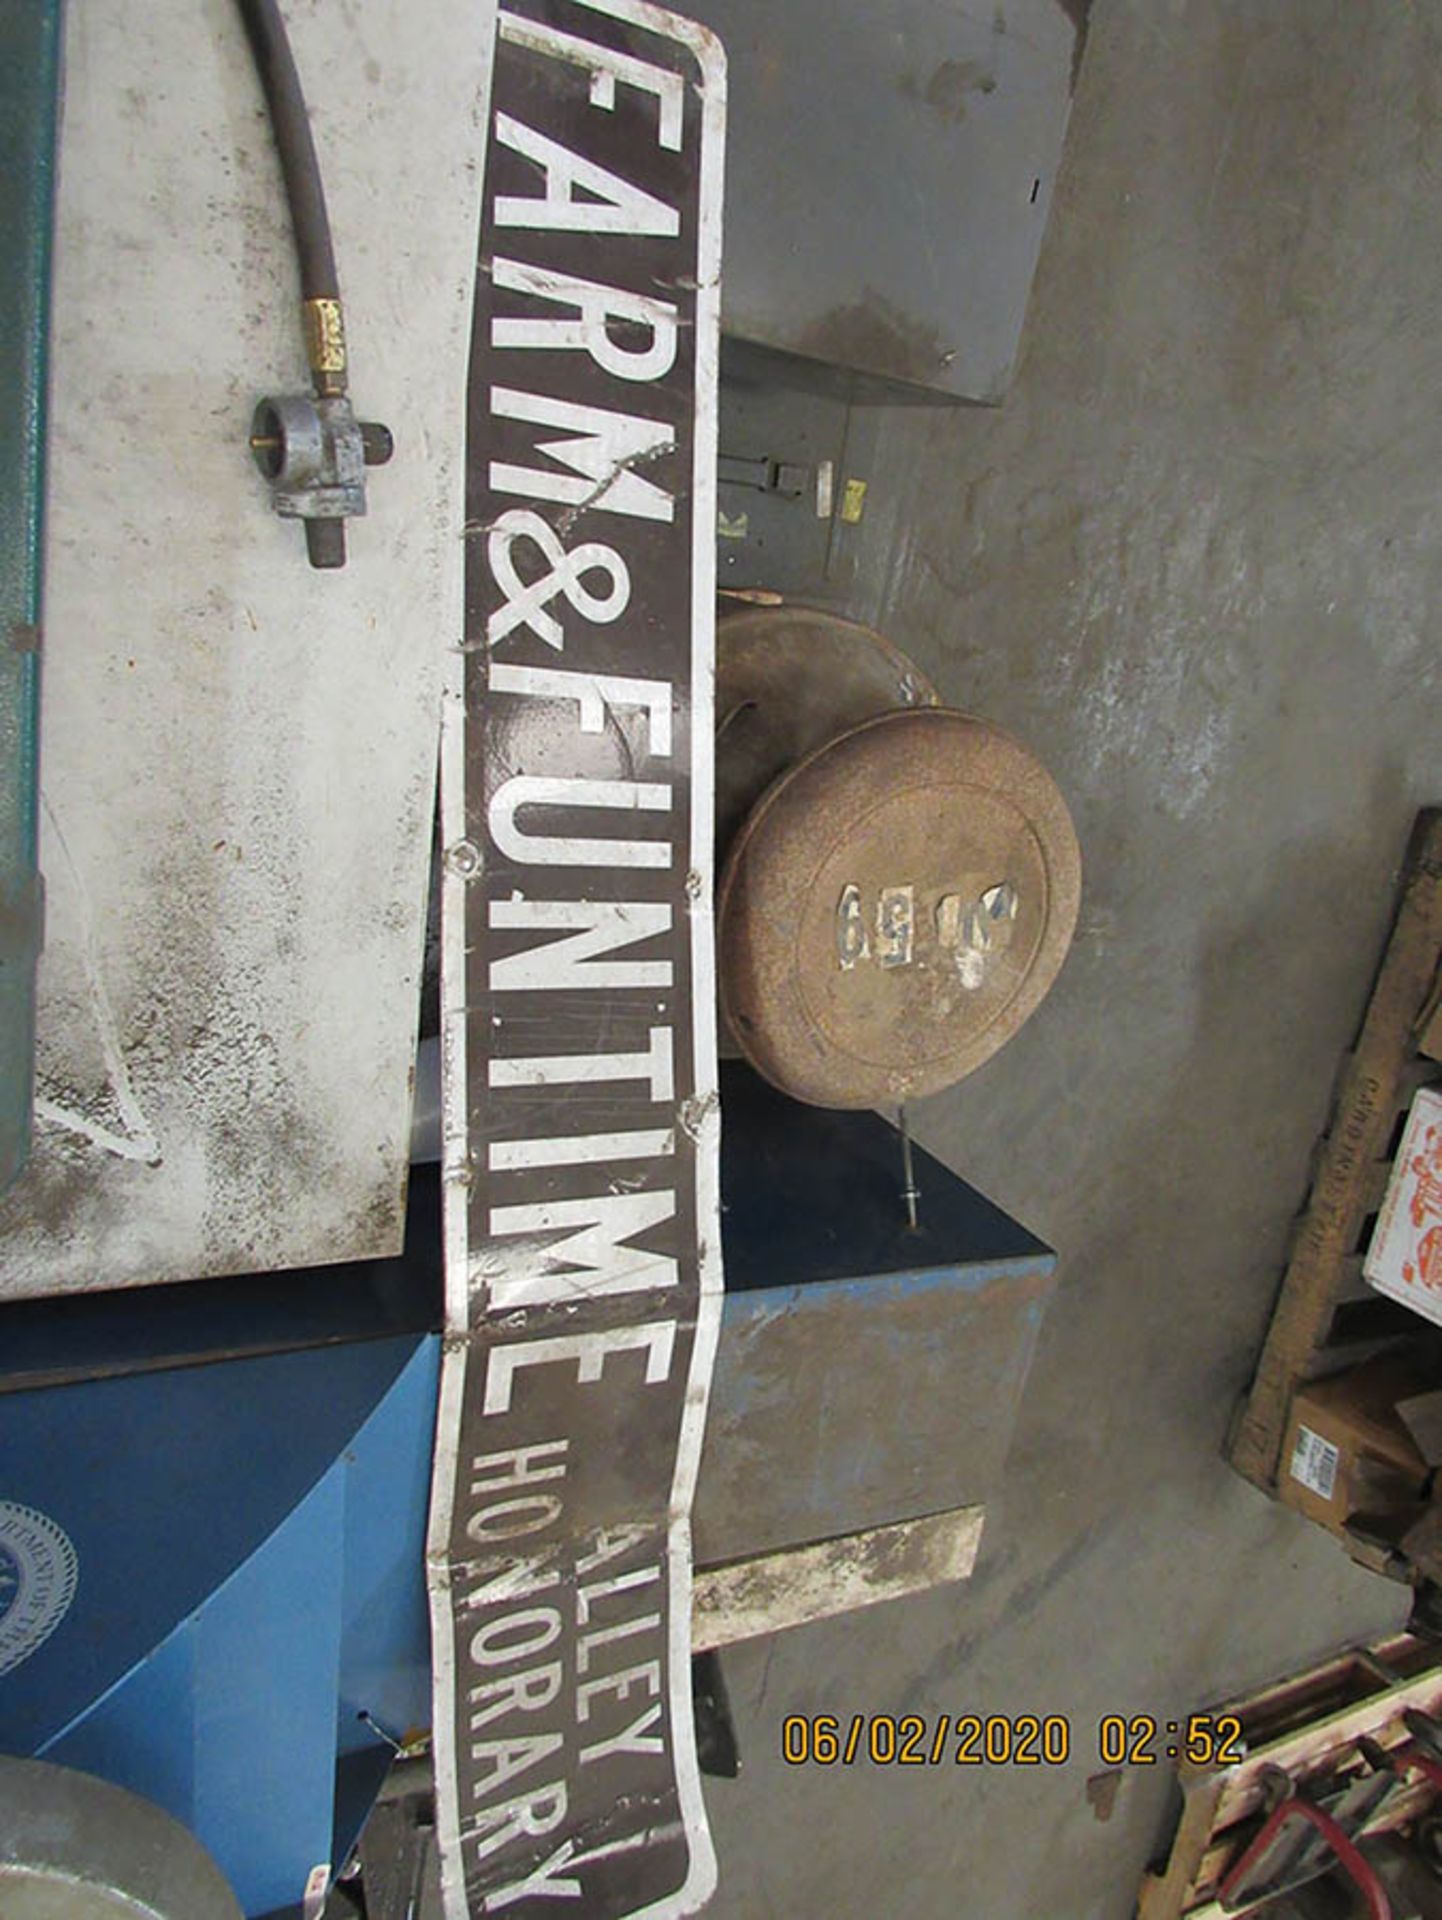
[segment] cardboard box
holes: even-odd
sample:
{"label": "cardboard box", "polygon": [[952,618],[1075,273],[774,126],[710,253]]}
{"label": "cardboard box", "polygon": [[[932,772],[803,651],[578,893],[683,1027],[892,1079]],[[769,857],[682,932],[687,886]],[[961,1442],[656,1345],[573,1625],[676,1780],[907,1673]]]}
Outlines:
{"label": "cardboard box", "polygon": [[1415,1096],[1363,1269],[1365,1279],[1376,1291],[1403,1303],[1428,1320],[1442,1325],[1442,1091],[1425,1087]]}
{"label": "cardboard box", "polygon": [[1399,1404],[1430,1392],[1436,1379],[1409,1359],[1401,1360],[1388,1356],[1303,1387],[1294,1396],[1280,1464],[1278,1497],[1341,1537],[1350,1518],[1359,1515],[1388,1515],[1421,1506],[1432,1467],[1398,1408]]}

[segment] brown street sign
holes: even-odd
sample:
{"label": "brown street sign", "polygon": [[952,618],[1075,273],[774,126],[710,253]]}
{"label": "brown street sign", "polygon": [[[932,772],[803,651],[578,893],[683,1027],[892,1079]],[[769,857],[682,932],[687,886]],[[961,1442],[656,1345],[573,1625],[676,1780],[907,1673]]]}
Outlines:
{"label": "brown street sign", "polygon": [[517,0],[497,16],[467,409],[465,626],[443,743],[447,1323],[430,1540],[438,1819],[448,1920],[484,1915],[672,1916],[704,1905],[716,1877],[695,1760],[690,1683],[690,1510],[721,1305],[712,902],[715,467],[724,60],[707,31],[637,0]]}

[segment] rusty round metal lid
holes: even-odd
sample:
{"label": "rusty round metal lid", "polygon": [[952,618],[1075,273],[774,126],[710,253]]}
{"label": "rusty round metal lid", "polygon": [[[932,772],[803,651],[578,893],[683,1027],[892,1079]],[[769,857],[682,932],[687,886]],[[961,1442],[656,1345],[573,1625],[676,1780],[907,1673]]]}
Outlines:
{"label": "rusty round metal lid", "polygon": [[995,726],[957,711],[933,708],[882,714],[823,746],[774,784],[736,837],[723,873],[718,901],[718,966],[723,1014],[752,1065],[782,1091],[810,1104],[841,1109],[877,1106],[935,1093],[980,1066],[1018,1029],[1051,987],[1073,936],[1080,900],[1080,852],[1066,803],[1049,773],[1027,749]]}
{"label": "rusty round metal lid", "polygon": [[752,608],[722,616],[717,628],[717,670],[716,845],[722,856],[756,802],[775,779],[822,744],[872,716],[894,709],[938,705],[940,699],[932,683],[902,652],[870,628],[828,612],[785,605],[777,608]]}

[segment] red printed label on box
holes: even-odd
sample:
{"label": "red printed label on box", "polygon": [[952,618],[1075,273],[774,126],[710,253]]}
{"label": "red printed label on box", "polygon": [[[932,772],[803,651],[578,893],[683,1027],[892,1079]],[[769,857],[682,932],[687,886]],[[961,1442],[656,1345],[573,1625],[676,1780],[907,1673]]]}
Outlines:
{"label": "red printed label on box", "polygon": [[1411,1307],[1426,1318],[1442,1324],[1442,1090],[1422,1089],[1414,1100],[1364,1268],[1364,1276],[1376,1290]]}

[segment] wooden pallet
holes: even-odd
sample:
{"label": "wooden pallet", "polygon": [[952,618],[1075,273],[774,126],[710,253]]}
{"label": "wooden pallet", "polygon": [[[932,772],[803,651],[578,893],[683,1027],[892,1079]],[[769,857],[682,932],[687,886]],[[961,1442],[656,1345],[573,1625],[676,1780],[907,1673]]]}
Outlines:
{"label": "wooden pallet", "polygon": [[[1224,1715],[1236,1715],[1242,1722],[1243,1761],[1224,1769],[1178,1766],[1183,1807],[1165,1864],[1144,1876],[1137,1904],[1137,1920],[1225,1920],[1215,1895],[1223,1877],[1254,1832],[1263,1804],[1262,1769],[1278,1765],[1295,1780],[1313,1785],[1357,1760],[1357,1741],[1366,1735],[1386,1749],[1408,1739],[1402,1710],[1414,1706],[1436,1715],[1442,1704],[1442,1647],[1402,1633],[1368,1648],[1351,1650],[1305,1673],[1207,1712],[1213,1724]],[[1421,1783],[1391,1798],[1366,1831],[1378,1834],[1408,1823],[1430,1802],[1431,1788]]]}
{"label": "wooden pallet", "polygon": [[1227,1437],[1226,1454],[1234,1469],[1271,1494],[1276,1492],[1279,1460],[1294,1391],[1304,1382],[1337,1368],[1347,1348],[1407,1326],[1406,1311],[1377,1296],[1366,1296],[1360,1278],[1362,1244],[1387,1184],[1398,1125],[1417,1085],[1440,1074],[1435,1061],[1418,1061],[1417,1037],[1435,1011],[1442,957],[1442,808],[1419,813],[1407,852],[1397,915],[1355,1047],[1343,1060],[1327,1129],[1318,1145],[1311,1188],[1294,1232],[1280,1290],[1253,1382]]}

